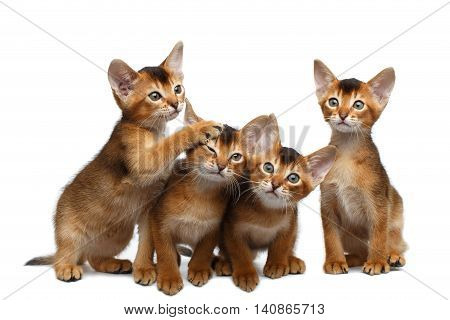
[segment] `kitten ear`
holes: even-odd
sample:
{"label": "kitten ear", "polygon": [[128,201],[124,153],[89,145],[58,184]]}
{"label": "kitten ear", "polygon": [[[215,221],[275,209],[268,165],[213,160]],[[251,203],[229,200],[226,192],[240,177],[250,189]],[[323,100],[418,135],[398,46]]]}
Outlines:
{"label": "kitten ear", "polygon": [[185,100],[186,105],[185,109],[184,122],[186,125],[191,125],[201,121],[203,121],[203,119],[196,115],[191,104],[187,98]]}
{"label": "kitten ear", "polygon": [[111,63],[108,69],[108,77],[111,87],[121,100],[125,99],[133,89],[133,85],[138,77],[138,73],[136,72],[123,61],[119,59],[114,59]]}
{"label": "kitten ear", "polygon": [[251,155],[259,154],[267,152],[273,148],[280,145],[280,141],[278,125],[277,120],[274,114],[270,114],[269,116],[264,115],[256,118],[251,121],[242,128],[241,133],[241,138],[244,150]]}
{"label": "kitten ear", "polygon": [[176,44],[169,55],[163,62],[161,65],[162,66],[168,69],[174,73],[176,75],[181,78],[183,78],[182,68],[183,52],[183,42],[180,41],[176,43]]}
{"label": "kitten ear", "polygon": [[317,187],[324,179],[327,174],[332,167],[335,161],[336,157],[337,149],[335,146],[330,145],[323,148],[307,156],[307,162],[308,166],[312,179],[313,188]]}
{"label": "kitten ear", "polygon": [[395,72],[393,68],[386,68],[378,74],[367,83],[373,93],[383,108],[384,108],[388,101],[393,88],[395,83]]}
{"label": "kitten ear", "polygon": [[316,89],[316,94],[319,99],[321,98],[326,91],[328,87],[336,78],[329,68],[321,61],[317,59],[315,60],[314,61],[314,74]]}

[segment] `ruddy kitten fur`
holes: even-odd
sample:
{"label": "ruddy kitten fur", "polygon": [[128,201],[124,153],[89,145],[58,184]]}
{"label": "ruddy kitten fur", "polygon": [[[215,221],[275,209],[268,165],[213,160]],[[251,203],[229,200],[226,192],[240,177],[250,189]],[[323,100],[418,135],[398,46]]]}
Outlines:
{"label": "ruddy kitten fur", "polygon": [[137,73],[121,60],[113,60],[108,71],[108,75],[114,97],[122,112],[122,117],[115,127],[109,140],[98,154],[65,188],[58,202],[54,219],[57,250],[54,256],[36,258],[29,261],[27,265],[44,264],[53,264],[58,279],[65,281],[81,280],[83,270],[81,265],[87,260],[96,271],[114,273],[129,273],[132,268],[131,261],[113,258],[126,247],[132,237],[135,224],[146,219],[142,219],[143,213],[148,211],[164,187],[173,162],[180,153],[219,135],[218,124],[211,122],[202,122],[183,129],[168,138],[164,138],[164,131],[167,121],[175,118],[185,105],[185,93],[182,84],[183,75],[181,69],[182,63],[183,45],[180,41],[160,66],[144,68]]}
{"label": "ruddy kitten fur", "polygon": [[314,71],[317,97],[325,119],[333,129],[330,144],[337,146],[337,161],[321,185],[321,211],[326,251],[325,272],[333,274],[347,273],[348,267],[362,266],[363,272],[372,275],[389,272],[391,266],[399,267],[406,263],[403,254],[407,247],[402,237],[403,217],[402,199],[396,190],[390,183],[388,176],[381,162],[377,148],[371,138],[372,127],[379,118],[387,103],[395,81],[395,73],[391,67],[382,71],[367,83],[354,79],[338,80],[328,68],[317,59],[314,64]]}
{"label": "ruddy kitten fur", "polygon": [[249,185],[243,193],[236,205],[228,210],[223,223],[223,231],[221,239],[221,252],[219,260],[215,264],[216,274],[221,275],[227,275],[231,273],[235,285],[247,292],[253,291],[260,280],[253,264],[254,259],[258,250],[268,249],[268,256],[263,271],[264,275],[274,279],[289,274],[302,274],[305,270],[305,263],[294,255],[294,250],[297,234],[297,203],[311,192],[323,179],[334,162],[336,150],[333,146],[326,147],[306,157],[302,156],[293,149],[281,147],[278,135],[278,128],[275,117],[271,114],[270,122],[266,125],[272,129],[269,134],[258,137],[261,131],[251,135],[257,140],[249,144],[261,150],[246,149],[251,153],[256,155],[249,159]]}
{"label": "ruddy kitten fur", "polygon": [[[197,286],[201,286],[207,283],[212,273],[211,266],[214,248],[218,245],[219,229],[221,220],[230,199],[239,195],[239,185],[238,181],[242,175],[245,164],[241,142],[245,134],[248,124],[240,132],[226,125],[216,142],[189,150],[186,154],[186,159],[180,160],[169,180],[166,193],[164,192],[150,216],[151,234],[157,256],[157,288],[170,296],[182,290],[183,282],[178,266],[179,258],[176,245],[181,244],[186,244],[193,248],[193,253],[188,265],[188,281]],[[191,106],[187,104],[185,116],[185,122],[190,125],[203,121],[194,112]]]}

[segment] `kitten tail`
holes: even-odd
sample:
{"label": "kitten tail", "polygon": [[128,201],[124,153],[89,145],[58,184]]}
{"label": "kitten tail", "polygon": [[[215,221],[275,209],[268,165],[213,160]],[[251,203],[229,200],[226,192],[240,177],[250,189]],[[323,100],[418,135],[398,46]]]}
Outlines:
{"label": "kitten tail", "polygon": [[29,266],[44,265],[52,265],[54,261],[54,257],[53,255],[50,255],[46,256],[36,257],[30,260],[25,263],[25,266]]}
{"label": "kitten tail", "polygon": [[181,245],[176,245],[177,251],[180,255],[188,257],[192,257],[193,251],[189,248],[185,246]]}

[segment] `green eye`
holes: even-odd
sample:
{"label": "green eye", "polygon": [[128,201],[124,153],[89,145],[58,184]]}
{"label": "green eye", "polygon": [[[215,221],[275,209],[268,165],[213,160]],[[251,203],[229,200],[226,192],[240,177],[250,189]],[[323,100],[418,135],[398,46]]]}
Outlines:
{"label": "green eye", "polygon": [[232,160],[236,162],[240,161],[242,158],[242,154],[238,153],[234,153],[231,157]]}
{"label": "green eye", "polygon": [[265,163],[263,166],[263,170],[268,173],[273,173],[274,171],[274,166],[269,162]]}
{"label": "green eye", "polygon": [[174,88],[175,95],[176,94],[178,95],[182,93],[182,89],[181,85],[176,85]]}
{"label": "green eye", "polygon": [[289,182],[294,184],[298,182],[299,182],[300,178],[298,174],[294,173],[291,173],[287,178]]}
{"label": "green eye", "polygon": [[359,100],[358,100],[354,102],[353,107],[354,108],[358,110],[362,110],[364,107],[364,102],[363,102]]}
{"label": "green eye", "polygon": [[160,93],[156,91],[153,91],[155,92],[151,92],[149,95],[149,98],[153,101],[157,101],[161,99],[161,97],[162,97]]}
{"label": "green eye", "polygon": [[339,106],[339,101],[335,98],[330,98],[328,101],[329,106],[334,108]]}

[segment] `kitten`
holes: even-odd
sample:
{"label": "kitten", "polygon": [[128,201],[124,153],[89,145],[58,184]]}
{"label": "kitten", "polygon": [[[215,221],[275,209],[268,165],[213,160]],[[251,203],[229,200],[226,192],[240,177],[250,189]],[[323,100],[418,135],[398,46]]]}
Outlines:
{"label": "kitten", "polygon": [[145,209],[151,205],[164,187],[171,165],[178,155],[190,148],[218,135],[219,131],[215,122],[203,122],[184,129],[167,138],[163,137],[166,122],[176,117],[185,106],[185,94],[182,82],[183,76],[181,68],[182,64],[183,45],[180,41],[160,66],[144,68],[137,73],[121,60],[113,60],[108,71],[109,80],[115,100],[122,111],[122,118],[116,125],[109,140],[98,154],[65,188],[58,202],[54,219],[57,250],[54,256],[40,257],[30,260],[27,265],[53,264],[57,279],[65,281],[75,281],[81,279],[83,271],[82,264],[87,260],[96,271],[112,273],[129,273],[132,269],[131,261],[113,258],[126,247],[132,237],[135,224],[139,221]]}
{"label": "kitten", "polygon": [[330,125],[332,132],[330,144],[337,147],[337,161],[321,186],[321,209],[326,251],[325,272],[334,274],[347,273],[349,266],[362,266],[365,273],[372,275],[390,271],[390,266],[400,267],[406,263],[403,254],[407,247],[402,237],[403,217],[402,199],[396,190],[390,183],[388,176],[381,162],[377,148],[371,138],[372,127],[379,118],[387,103],[395,81],[395,73],[391,67],[382,71],[367,83],[354,79],[338,80],[328,68],[317,59],[314,64],[314,71],[316,86],[316,92],[325,120]]}
{"label": "kitten", "polygon": [[[257,132],[253,136],[259,142],[250,144],[263,151],[249,159],[249,185],[235,206],[229,209],[224,219],[221,243],[221,256],[215,265],[216,273],[220,275],[227,275],[231,273],[235,285],[247,292],[253,291],[260,280],[253,264],[257,251],[268,249],[268,258],[263,270],[264,275],[273,279],[289,274],[302,274],[305,270],[305,263],[294,255],[294,250],[297,234],[297,203],[311,192],[322,181],[334,162],[336,150],[334,146],[328,146],[306,157],[302,156],[292,148],[281,147],[275,115],[271,115],[270,134],[261,137]],[[249,153],[256,153],[250,147]]]}
{"label": "kitten", "polygon": [[[225,125],[222,133],[214,144],[197,147],[188,151],[185,158],[179,162],[178,170],[174,171],[168,182],[167,190],[161,197],[154,211],[150,214],[151,234],[157,257],[157,283],[158,289],[169,295],[177,294],[183,287],[183,281],[178,267],[179,261],[177,250],[177,245],[186,244],[193,248],[193,253],[188,265],[188,281],[197,286],[201,286],[207,283],[212,274],[211,265],[213,257],[213,250],[217,245],[221,220],[230,199],[237,198],[239,191],[239,181],[244,173],[245,163],[241,142],[245,137],[246,131],[249,126],[259,126],[256,118],[241,130],[237,130]],[[194,112],[189,103],[186,108],[185,122],[191,125],[202,121]]]}

